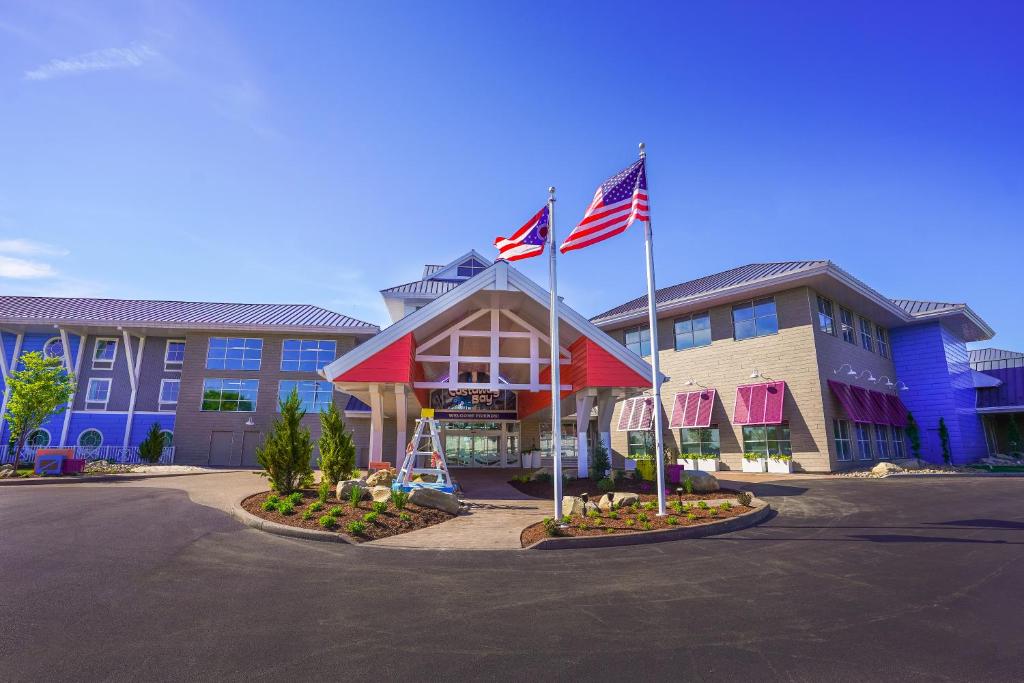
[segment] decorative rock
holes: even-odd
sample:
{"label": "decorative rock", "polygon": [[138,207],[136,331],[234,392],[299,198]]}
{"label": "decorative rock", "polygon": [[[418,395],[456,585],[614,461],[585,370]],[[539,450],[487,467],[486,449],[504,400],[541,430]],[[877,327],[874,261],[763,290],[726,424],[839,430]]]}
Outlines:
{"label": "decorative rock", "polygon": [[891,462],[904,470],[918,470],[922,468],[922,461],[915,458],[908,458],[906,459],[898,459]]}
{"label": "decorative rock", "polygon": [[339,482],[336,488],[336,496],[339,501],[348,501],[353,487],[357,487],[363,490],[363,499],[368,497],[366,481],[361,479],[353,479]]}
{"label": "decorative rock", "polygon": [[438,478],[437,475],[431,474],[420,474],[416,476],[413,480],[414,482],[431,483],[436,483]]}
{"label": "decorative rock", "polygon": [[375,486],[370,489],[370,494],[374,502],[386,501],[390,499],[392,490],[390,487],[382,486]]}
{"label": "decorative rock", "polygon": [[429,488],[413,488],[410,494],[409,502],[422,507],[427,507],[440,510],[454,515],[459,513],[461,503],[455,495],[435,489]]}
{"label": "decorative rock", "polygon": [[706,493],[718,491],[720,487],[717,479],[707,472],[691,470],[686,470],[680,473],[680,482],[679,486],[684,486],[685,479],[689,478],[692,484],[692,489],[694,493]]}
{"label": "decorative rock", "polygon": [[639,495],[631,492],[611,492],[601,497],[598,503],[598,508],[603,512],[608,512],[615,508],[623,507],[631,505],[639,500]]}
{"label": "decorative rock", "polygon": [[891,462],[880,462],[871,469],[872,476],[884,476],[895,473],[904,471],[903,468]]}
{"label": "decorative rock", "polygon": [[394,469],[383,469],[375,472],[367,477],[366,484],[371,487],[378,486],[390,486],[394,480],[396,473]]}
{"label": "decorative rock", "polygon": [[0,468],[0,479],[13,477],[15,474],[15,470],[13,466],[9,465],[5,465]]}
{"label": "decorative rock", "polygon": [[583,515],[585,511],[582,498],[574,496],[563,496],[562,503],[562,510],[564,515]]}

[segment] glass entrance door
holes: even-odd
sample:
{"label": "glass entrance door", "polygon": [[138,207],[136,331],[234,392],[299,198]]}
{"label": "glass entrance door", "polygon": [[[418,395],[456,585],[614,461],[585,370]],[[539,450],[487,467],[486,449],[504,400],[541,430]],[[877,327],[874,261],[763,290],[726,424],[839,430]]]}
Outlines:
{"label": "glass entrance door", "polygon": [[443,424],[443,440],[446,461],[449,467],[499,467],[511,464],[508,460],[509,447],[505,423],[463,423],[449,422]]}

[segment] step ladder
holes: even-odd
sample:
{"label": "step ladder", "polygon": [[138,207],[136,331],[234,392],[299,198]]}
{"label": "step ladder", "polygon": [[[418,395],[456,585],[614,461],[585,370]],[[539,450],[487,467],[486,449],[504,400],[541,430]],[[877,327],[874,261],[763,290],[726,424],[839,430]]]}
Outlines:
{"label": "step ladder", "polygon": [[[416,488],[431,488],[454,494],[456,488],[447,466],[440,440],[440,429],[436,420],[432,417],[417,418],[415,433],[407,448],[406,454],[392,488],[408,492]],[[436,477],[436,482],[413,481],[415,476],[424,474]],[[429,467],[417,467],[422,457]]]}

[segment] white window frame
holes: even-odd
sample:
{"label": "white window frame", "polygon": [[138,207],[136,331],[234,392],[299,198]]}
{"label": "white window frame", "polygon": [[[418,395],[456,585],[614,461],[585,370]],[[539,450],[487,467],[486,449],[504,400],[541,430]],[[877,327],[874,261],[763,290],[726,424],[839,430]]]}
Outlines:
{"label": "white window frame", "polygon": [[879,425],[874,425],[875,439],[875,445],[877,452],[877,458],[880,460],[889,460],[892,458],[890,441],[889,428],[887,425]]}
{"label": "white window frame", "polygon": [[[207,343],[207,349],[204,369],[210,371],[237,372],[259,372],[262,368],[262,356],[266,346],[265,341],[262,337],[236,337],[215,335],[208,338]],[[227,344],[230,339],[237,339],[243,342],[242,350],[243,356],[242,360],[243,366],[246,359],[244,357],[245,351],[250,350],[246,345],[246,342],[253,341],[260,341],[259,357],[255,368],[228,368],[227,365],[229,348]],[[216,339],[221,339],[225,341],[225,348],[224,367],[210,367],[213,342]],[[218,358],[216,360],[222,360]]]}
{"label": "white window frame", "polygon": [[860,344],[863,349],[873,353],[875,352],[874,335],[874,325],[872,321],[860,315],[858,323],[860,336]]}
{"label": "white window frame", "polygon": [[[290,338],[282,341],[281,348],[281,353],[280,372],[301,372],[314,374],[338,357],[337,340],[331,339]],[[303,343],[316,343],[316,349],[310,349],[318,353],[327,351],[321,346],[333,344],[334,348],[331,359],[326,362],[322,365],[311,370],[305,370],[300,367],[293,369],[284,367],[286,362],[293,362],[299,365],[303,362],[301,356],[303,351],[302,347]],[[285,346],[290,342],[297,342],[299,346],[299,359],[296,361],[285,361]]]}
{"label": "white window frame", "polygon": [[[872,436],[869,423],[854,422],[854,435],[857,446],[855,454],[858,460],[865,461],[874,460],[872,445]],[[861,431],[863,428],[863,439]]]}
{"label": "white window frame", "polygon": [[841,337],[843,341],[852,345],[857,345],[856,316],[847,308],[840,306],[840,325]]}
{"label": "white window frame", "polygon": [[875,323],[874,328],[876,348],[879,355],[886,359],[890,358],[890,349],[888,341],[888,334],[887,329]]}
{"label": "white window frame", "polygon": [[[97,337],[94,341],[94,346],[92,356],[92,369],[97,370],[112,370],[117,358],[117,353],[119,349],[119,339],[115,337]],[[98,360],[97,356],[100,346],[100,342],[114,342],[114,351],[111,360]]]}
{"label": "white window frame", "polygon": [[[623,330],[623,342],[627,349],[639,356],[645,358],[650,356],[651,348],[651,343],[650,330],[649,326],[633,326]],[[634,350],[628,340],[628,335],[633,333],[637,334],[638,338],[637,346],[639,350]],[[646,343],[648,349],[648,353],[644,355],[643,350],[645,341],[642,335],[644,331],[648,332]]]}
{"label": "white window frame", "polygon": [[[313,391],[314,399],[322,394],[321,389],[327,392],[330,398],[328,404],[323,407],[319,412],[312,408],[307,410],[307,415],[317,415],[327,409],[334,400],[334,388],[333,383],[323,380],[289,379],[278,380],[277,411],[280,412],[280,403],[285,397],[283,394],[283,383],[293,383],[300,396],[300,402],[302,393],[298,385],[307,382],[315,384]],[[301,409],[306,410],[306,406],[301,406]],[[320,387],[321,383],[326,387]]]}
{"label": "white window frame", "polygon": [[[110,398],[112,387],[112,379],[108,377],[91,377],[88,381],[86,390],[84,396],[84,409],[87,411],[106,411]],[[91,389],[94,383],[106,385],[106,398],[102,402],[98,400],[90,399]],[[102,403],[102,407],[95,407],[101,404]]]}
{"label": "white window frame", "polygon": [[66,350],[62,349],[62,354],[58,356],[51,356],[47,354],[47,349],[53,342],[57,342],[63,344],[63,339],[59,336],[55,336],[48,339],[42,346],[41,352],[44,358],[59,358],[64,362]]}
{"label": "white window frame", "polygon": [[[161,379],[158,397],[159,410],[175,410],[178,402],[180,399],[180,379]],[[172,402],[164,400],[164,387],[170,383],[178,384],[178,399]]]}
{"label": "white window frame", "polygon": [[817,293],[817,305],[818,327],[820,332],[833,336],[837,336],[837,328],[835,316],[835,305],[831,300]]}
{"label": "white window frame", "polygon": [[180,361],[172,361],[168,359],[170,347],[171,343],[185,345],[187,340],[181,339],[168,339],[165,344],[164,365],[164,370],[171,372],[180,372],[183,367],[183,359]]}
{"label": "white window frame", "polygon": [[845,462],[853,459],[854,448],[850,430],[850,421],[833,418],[833,429],[834,441],[836,448],[836,457],[837,461]]}
{"label": "white window frame", "polygon": [[53,438],[52,435],[48,429],[42,427],[38,427],[30,433],[28,438],[25,444],[31,447],[35,447],[31,442],[32,437],[35,433],[40,432],[44,432],[47,436],[47,442],[45,446],[38,446],[41,448],[45,448],[50,447],[53,442]]}
{"label": "white window frame", "polygon": [[[682,351],[709,346],[713,343],[713,338],[711,330],[711,326],[710,311],[702,311],[673,319],[673,338],[674,350],[678,351]],[[697,331],[693,328],[695,318],[707,318],[708,325],[707,330],[709,339],[707,343],[696,343],[696,339]],[[678,323],[687,321],[690,323],[690,331],[679,333],[676,327]],[[690,346],[680,348],[679,340],[681,336],[684,338],[689,338],[692,342]]]}
{"label": "white window frame", "polygon": [[[86,452],[91,454],[96,452],[103,446],[104,438],[102,431],[94,427],[90,427],[83,430],[76,439],[76,444],[79,448],[88,449]],[[83,436],[90,432],[96,432],[100,437],[100,443],[94,447],[90,447],[84,446],[81,442]]]}
{"label": "white window frame", "polygon": [[892,438],[891,443],[893,459],[902,459],[906,457],[905,428],[896,426],[892,427]]}

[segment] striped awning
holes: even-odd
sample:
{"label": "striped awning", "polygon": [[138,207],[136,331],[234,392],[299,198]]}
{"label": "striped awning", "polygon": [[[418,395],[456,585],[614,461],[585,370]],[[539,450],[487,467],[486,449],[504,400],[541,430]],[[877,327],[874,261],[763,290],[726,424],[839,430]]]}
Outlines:
{"label": "striped awning", "polygon": [[878,394],[859,386],[851,386],[851,391],[861,407],[861,413],[864,419],[856,421],[868,422],[878,424],[890,424],[887,415],[887,411],[878,400],[873,397],[872,393]]}
{"label": "striped awning", "polygon": [[623,401],[623,405],[616,431],[650,430],[653,419],[653,397],[637,397]]}
{"label": "striped awning", "polygon": [[677,393],[674,398],[673,410],[669,428],[706,428],[710,426],[712,410],[716,394],[716,389],[703,389],[705,390]]}
{"label": "striped awning", "polygon": [[829,380],[828,385],[842,405],[848,417],[854,422],[869,423],[905,427],[907,422],[907,410],[899,396],[854,386],[833,380]]}
{"label": "striped awning", "polygon": [[783,420],[783,405],[785,389],[785,381],[776,381],[772,382],[745,385],[737,387],[733,419],[733,423],[739,425],[764,424],[780,424]]}
{"label": "striped awning", "polygon": [[828,384],[831,389],[843,407],[848,417],[855,422],[871,422],[871,416],[867,414],[866,408],[862,407],[861,402],[854,394],[851,385],[833,380],[828,380]]}

